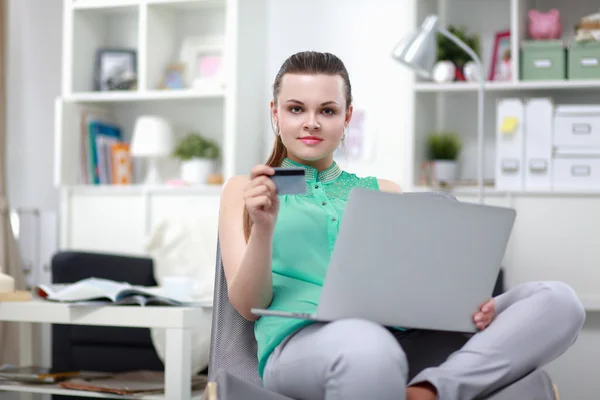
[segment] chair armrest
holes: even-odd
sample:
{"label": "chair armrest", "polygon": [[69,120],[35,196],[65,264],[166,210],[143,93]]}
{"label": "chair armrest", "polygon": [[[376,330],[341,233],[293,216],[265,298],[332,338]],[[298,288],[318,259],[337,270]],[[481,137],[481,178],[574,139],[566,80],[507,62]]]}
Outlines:
{"label": "chair armrest", "polygon": [[262,387],[243,380],[230,374],[223,370],[219,370],[216,374],[216,382],[209,382],[203,396],[203,400],[293,400],[293,399],[267,390]]}

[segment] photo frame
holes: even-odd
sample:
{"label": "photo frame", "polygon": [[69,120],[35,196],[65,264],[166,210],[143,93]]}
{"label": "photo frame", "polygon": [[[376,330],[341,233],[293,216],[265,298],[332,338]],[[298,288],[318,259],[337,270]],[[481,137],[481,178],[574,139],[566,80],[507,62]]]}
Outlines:
{"label": "photo frame", "polygon": [[177,89],[181,89],[185,88],[185,64],[181,63],[174,63],[167,65],[161,83],[160,88],[170,90]]}
{"label": "photo frame", "polygon": [[511,44],[511,35],[510,31],[503,31],[496,33],[494,41],[493,50],[491,61],[491,65],[488,80],[493,81],[510,81],[512,78],[512,67]]}
{"label": "photo frame", "polygon": [[131,49],[111,48],[103,48],[96,51],[96,55],[94,77],[94,90],[99,91],[129,90],[133,90],[137,88],[137,52]]}
{"label": "photo frame", "polygon": [[185,67],[185,86],[192,88],[204,88],[208,89],[221,88],[223,84],[223,38],[219,37],[201,37],[189,37],[184,40],[182,45],[180,58]]}

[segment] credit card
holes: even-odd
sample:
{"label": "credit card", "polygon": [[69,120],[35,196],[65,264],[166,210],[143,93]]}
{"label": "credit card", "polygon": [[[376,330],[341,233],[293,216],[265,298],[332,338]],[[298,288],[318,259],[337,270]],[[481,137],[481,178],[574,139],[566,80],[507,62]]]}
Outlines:
{"label": "credit card", "polygon": [[304,168],[287,168],[275,167],[275,174],[269,177],[275,182],[277,189],[277,195],[292,195],[296,194],[298,195],[306,193],[306,189],[305,172]]}

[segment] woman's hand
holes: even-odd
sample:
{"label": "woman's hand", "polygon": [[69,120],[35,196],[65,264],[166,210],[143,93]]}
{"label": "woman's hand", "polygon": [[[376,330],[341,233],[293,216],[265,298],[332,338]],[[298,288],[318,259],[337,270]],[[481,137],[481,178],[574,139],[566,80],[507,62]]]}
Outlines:
{"label": "woman's hand", "polygon": [[276,185],[270,178],[274,173],[273,168],[263,165],[257,165],[252,169],[249,182],[244,191],[244,202],[254,226],[257,228],[272,232],[274,228],[279,208],[279,199],[276,192]]}
{"label": "woman's hand", "polygon": [[475,324],[478,329],[482,330],[488,327],[494,318],[495,316],[495,306],[494,299],[491,299],[485,303],[481,306],[479,311],[473,315],[473,319]]}

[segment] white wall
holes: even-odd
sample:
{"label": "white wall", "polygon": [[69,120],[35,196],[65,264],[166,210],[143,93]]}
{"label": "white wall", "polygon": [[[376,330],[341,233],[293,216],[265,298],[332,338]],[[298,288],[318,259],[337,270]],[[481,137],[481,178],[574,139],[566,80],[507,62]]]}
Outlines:
{"label": "white wall", "polygon": [[[414,11],[413,2],[407,1],[374,0],[367,2],[363,0],[308,0],[300,2],[285,0],[270,0],[269,9],[267,82],[271,85],[276,74],[284,60],[293,53],[306,50],[327,51],[340,57],[349,71],[355,102],[355,109],[364,109],[367,122],[367,132],[374,138],[372,156],[364,161],[345,161],[342,157],[339,164],[360,176],[371,175],[391,179],[402,184],[404,176],[403,159],[406,127],[412,113],[411,76],[409,71],[392,60],[390,55],[394,46],[402,36],[412,28]],[[271,128],[269,124],[265,128],[268,153],[274,137]],[[270,93],[265,102],[265,115],[268,115],[268,103],[271,99]]]}
{"label": "white wall", "polygon": [[54,112],[54,98],[60,94],[61,74],[61,58],[62,0],[8,0],[9,30],[7,93],[7,149],[8,196],[12,208],[23,207],[35,207],[45,210],[56,210],[58,203],[58,192],[53,186]]}
{"label": "white wall", "polygon": [[[55,246],[56,235],[54,231],[58,202],[58,192],[53,185],[54,141],[54,98],[59,95],[61,86],[62,26],[62,0],[8,0],[8,15],[7,122],[7,154],[6,163],[8,196],[11,208],[36,208],[40,210],[41,223],[45,233],[40,243],[44,252],[38,255],[42,260],[35,259],[36,255],[28,254],[24,255],[24,261],[33,260],[47,264]],[[51,330],[49,324],[40,324],[34,332],[36,336],[41,337],[41,364],[49,365],[51,357]],[[16,394],[2,394],[1,399],[19,398]],[[36,271],[35,276],[39,277],[42,271]],[[20,240],[32,240],[29,236]],[[44,280],[50,279],[46,275]]]}

